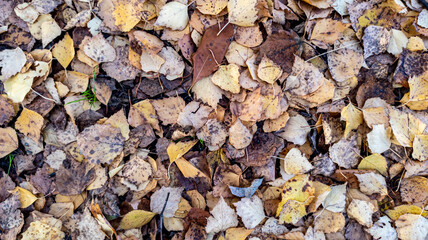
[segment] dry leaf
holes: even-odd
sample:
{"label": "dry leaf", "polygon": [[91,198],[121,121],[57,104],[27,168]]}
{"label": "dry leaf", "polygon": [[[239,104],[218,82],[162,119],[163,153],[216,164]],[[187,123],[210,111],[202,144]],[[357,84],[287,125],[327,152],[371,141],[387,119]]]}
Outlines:
{"label": "dry leaf", "polygon": [[422,210],[420,207],[412,205],[400,205],[395,207],[393,208],[395,209],[390,209],[385,212],[391,219],[395,221],[396,220],[402,215],[407,214],[417,214],[427,218],[428,214],[428,211]]}
{"label": "dry leaf", "polygon": [[43,239],[58,240],[62,240],[65,236],[64,232],[61,231],[61,220],[59,226],[51,225],[49,221],[50,220],[41,219],[43,220],[35,221],[30,223],[30,227],[23,233],[22,234],[22,239],[25,240]]}
{"label": "dry leaf", "polygon": [[263,43],[263,37],[262,32],[257,24],[256,26],[246,27],[242,27],[238,26],[236,29],[235,39],[237,43],[244,45],[242,46],[251,47],[256,47]]}
{"label": "dry leaf", "polygon": [[50,206],[49,213],[50,214],[62,221],[64,221],[68,219],[73,215],[74,207],[73,203],[71,202],[68,202],[64,203],[54,203]]}
{"label": "dry leaf", "polygon": [[283,206],[281,211],[279,215],[279,223],[281,224],[286,223],[295,225],[299,220],[307,214],[306,212],[305,203],[293,200],[288,200]]}
{"label": "dry leaf", "polygon": [[275,81],[281,77],[282,73],[282,69],[271,60],[265,56],[264,56],[261,61],[258,67],[257,74],[260,79],[270,84],[274,83]]}
{"label": "dry leaf", "polygon": [[263,203],[261,199],[254,195],[250,198],[243,198],[238,202],[234,203],[238,216],[240,216],[243,222],[245,227],[248,229],[252,229],[256,227],[266,216],[264,212]]}
{"label": "dry leaf", "polygon": [[252,229],[238,228],[230,228],[226,230],[225,239],[228,240],[244,240],[251,234],[253,230]]}
{"label": "dry leaf", "polygon": [[171,30],[176,30],[180,31],[184,29],[187,25],[189,18],[187,11],[187,5],[184,4],[179,2],[174,1],[168,3],[163,6],[162,6],[157,19],[154,25],[167,27],[173,29]]}
{"label": "dry leaf", "polygon": [[332,161],[336,163],[341,167],[349,169],[354,167],[358,164],[359,160],[359,156],[360,157],[358,153],[360,148],[359,148],[357,140],[357,135],[355,134],[348,139],[342,139],[336,143],[332,145],[329,149],[329,155]]}
{"label": "dry leaf", "polygon": [[139,228],[149,223],[156,214],[152,212],[143,210],[134,210],[132,211],[127,213],[122,219],[120,223],[119,228],[127,230],[127,229],[138,228]]}
{"label": "dry leaf", "polygon": [[359,72],[364,60],[363,54],[353,49],[346,48],[344,49],[337,49],[337,51],[332,52],[328,54],[328,66],[332,76],[335,81],[341,83],[346,81],[351,78],[356,76]]}
{"label": "dry leaf", "polygon": [[365,231],[371,234],[373,238],[381,240],[384,240],[397,239],[397,233],[396,231],[391,225],[390,219],[386,216],[382,216],[378,221],[374,223],[374,225]]}
{"label": "dry leaf", "polygon": [[0,80],[4,81],[8,79],[18,73],[19,73],[26,63],[27,61],[25,54],[19,47],[18,48],[9,50],[7,49],[0,52],[0,67],[2,67],[1,73],[2,73]]}
{"label": "dry leaf", "polygon": [[330,211],[339,213],[344,211],[346,202],[346,183],[344,184],[331,187],[331,190],[327,195],[322,203],[322,204],[325,209]]}
{"label": "dry leaf", "polygon": [[166,98],[158,100],[154,100],[151,102],[158,116],[159,116],[159,120],[161,120],[163,125],[174,124],[176,123],[179,115],[183,110],[185,108],[185,104],[184,100],[180,97],[169,97],[171,98]]}
{"label": "dry leaf", "polygon": [[349,217],[356,219],[361,225],[368,227],[372,227],[373,224],[372,219],[372,214],[374,213],[375,207],[369,202],[356,199],[353,199],[351,203],[349,205],[347,209],[347,213]]}
{"label": "dry leaf", "polygon": [[401,54],[403,50],[404,47],[405,49],[407,45],[409,41],[408,41],[407,37],[404,32],[399,30],[393,29],[391,29],[391,35],[387,48],[387,52],[392,53],[390,54],[396,55]]}
{"label": "dry leaf", "polygon": [[217,203],[215,207],[210,211],[211,215],[207,220],[206,231],[208,234],[211,233],[215,233],[219,232],[224,231],[231,227],[236,227],[238,224],[237,214],[235,212],[232,208],[228,206],[228,204],[224,201],[223,197],[220,197],[220,199]]}
{"label": "dry leaf", "polygon": [[311,41],[316,45],[322,45],[320,46],[324,45],[318,43],[321,42],[325,44],[332,44],[339,38],[342,33],[350,24],[346,24],[339,21],[328,18],[324,18],[316,22],[316,25],[315,25],[311,35]]}
{"label": "dry leaf", "polygon": [[143,2],[136,0],[125,1],[119,0],[106,0],[99,3],[99,16],[103,19],[103,23],[109,28],[114,31],[120,31],[127,32],[131,30],[140,20],[143,7]]}
{"label": "dry leaf", "polygon": [[283,207],[289,200],[293,200],[306,204],[304,205],[309,205],[313,197],[315,190],[312,185],[312,181],[310,181],[308,175],[297,175],[290,179],[284,184],[283,189],[281,195],[282,195],[282,199],[278,206],[276,213],[278,217],[281,212]]}
{"label": "dry leaf", "polygon": [[342,121],[346,121],[346,126],[344,134],[344,137],[347,138],[348,134],[353,130],[357,129],[359,125],[363,123],[363,116],[362,112],[358,109],[351,103],[350,102],[347,106],[342,109],[341,114],[341,119]]}
{"label": "dry leaf", "polygon": [[387,162],[385,158],[382,155],[378,154],[373,154],[369,156],[368,156],[361,160],[361,161],[358,166],[358,169],[371,169],[376,170],[380,173],[385,176],[387,175]]}
{"label": "dry leaf", "polygon": [[9,127],[5,128],[0,128],[0,158],[2,158],[6,156],[17,149],[19,145],[18,138],[16,132],[13,128]]}
{"label": "dry leaf", "polygon": [[354,175],[358,178],[360,190],[364,193],[369,195],[377,193],[381,194],[381,196],[387,195],[388,191],[386,185],[385,178],[381,175],[376,173],[370,172],[371,173],[356,174]]}
{"label": "dry leaf", "polygon": [[104,62],[111,62],[115,60],[116,58],[116,53],[115,49],[111,46],[109,42],[104,38],[102,34],[98,34],[98,35],[91,37],[86,36],[82,41],[80,45],[80,47],[88,57],[99,63]]}
{"label": "dry leaf", "polygon": [[211,80],[214,84],[218,86],[224,90],[234,93],[239,93],[240,91],[239,78],[240,75],[239,70],[239,66],[238,66],[234,64],[231,64],[227,65],[223,65],[219,66],[219,69],[212,75]]}
{"label": "dry leaf", "polygon": [[311,130],[309,125],[304,117],[300,115],[297,115],[293,117],[290,117],[285,126],[285,127],[280,130],[277,134],[279,136],[283,138],[288,141],[298,145],[302,145],[306,142],[308,134],[309,134],[310,130]]}
{"label": "dry leaf", "polygon": [[29,3],[20,3],[22,4],[18,4],[14,9],[15,14],[20,18],[26,22],[31,24],[35,22],[39,15],[39,12]]}
{"label": "dry leaf", "polygon": [[61,65],[65,68],[70,64],[75,55],[74,44],[72,38],[68,35],[70,34],[66,33],[63,39],[56,44],[52,50],[52,54],[54,58],[56,58]]}
{"label": "dry leaf", "polygon": [[402,201],[417,205],[418,206],[422,207],[426,205],[428,201],[428,179],[424,177],[420,176],[414,176],[412,177],[403,179],[401,183],[400,189]]}
{"label": "dry leaf", "polygon": [[197,135],[198,139],[203,141],[209,149],[210,151],[214,151],[219,149],[225,142],[228,135],[228,134],[225,127],[223,123],[220,122],[216,119],[209,119],[203,127],[198,131],[196,135]]}
{"label": "dry leaf", "polygon": [[306,173],[312,169],[313,169],[313,167],[306,157],[302,154],[298,148],[292,148],[282,160],[281,162],[281,166],[285,172],[286,173],[292,175],[298,174],[302,174]]}
{"label": "dry leaf", "polygon": [[186,142],[180,142],[176,143],[172,142],[168,145],[167,152],[171,163],[172,163],[183,156],[185,154],[198,142],[195,141],[190,141]]}
{"label": "dry leaf", "polygon": [[415,135],[415,137],[413,143],[413,148],[412,157],[421,161],[425,161],[428,160],[428,135]]}
{"label": "dry leaf", "polygon": [[238,119],[229,129],[229,141],[231,145],[237,149],[241,149],[245,148],[251,143],[253,136],[253,135],[247,127]]}
{"label": "dry leaf", "polygon": [[44,118],[36,112],[33,111],[26,108],[24,108],[17,120],[15,124],[15,127],[17,130],[36,142],[38,142],[40,137],[40,133],[43,126],[43,124]]}
{"label": "dry leaf", "polygon": [[369,133],[367,135],[367,139],[369,147],[372,153],[377,153],[379,154],[384,152],[388,150],[391,146],[390,135],[387,131],[387,130],[383,124],[379,124],[381,125],[373,125],[373,130]]}
{"label": "dry leaf", "polygon": [[153,213],[157,213],[159,214],[161,213],[166,200],[167,195],[168,193],[170,194],[164,211],[163,214],[164,217],[173,217],[179,206],[179,203],[181,198],[181,194],[183,190],[183,188],[166,187],[162,187],[162,188],[154,192],[152,196],[151,197],[150,205],[150,209]]}
{"label": "dry leaf", "polygon": [[25,189],[20,187],[16,187],[16,188],[10,191],[10,193],[18,194],[19,198],[19,200],[21,203],[21,208],[26,208],[33,204],[38,198],[29,191]]}
{"label": "dry leaf", "polygon": [[165,60],[165,61],[161,66],[159,70],[159,73],[165,75],[168,80],[174,80],[174,79],[182,77],[184,70],[185,66],[184,62],[182,58],[173,48],[169,47],[165,47],[159,52],[159,56]]}
{"label": "dry leaf", "polygon": [[97,164],[104,163],[109,164],[113,162],[114,158],[122,152],[125,140],[121,133],[120,129],[112,126],[108,124],[108,125],[95,124],[91,126],[84,129],[77,137],[77,142],[80,152],[84,155],[87,160],[93,164]]}
{"label": "dry leaf", "polygon": [[202,0],[197,0],[196,3],[196,8],[203,14],[213,15],[217,15],[227,6],[228,2],[227,0],[212,0],[208,1]]}
{"label": "dry leaf", "polygon": [[131,105],[128,117],[128,121],[130,125],[131,126],[135,128],[143,124],[147,123],[151,125],[153,129],[158,130],[159,130],[159,125],[158,118],[154,109],[153,106],[148,99],[141,101]]}
{"label": "dry leaf", "polygon": [[388,29],[379,26],[369,25],[364,31],[364,35],[362,39],[364,44],[364,59],[366,59],[371,56],[374,55],[380,54],[386,51],[389,41],[391,33]]}
{"label": "dry leaf", "polygon": [[322,210],[318,212],[313,215],[318,216],[314,221],[314,229],[317,231],[321,231],[325,233],[331,233],[336,232],[344,228],[345,226],[345,218],[342,213],[338,213],[332,212],[328,210]]}
{"label": "dry leaf", "polygon": [[320,88],[326,80],[321,72],[312,64],[307,62],[300,58],[296,56],[294,62],[291,75],[287,77],[286,85],[285,89],[291,91],[289,92],[295,95],[302,96],[307,95],[314,92]]}
{"label": "dry leaf", "polygon": [[128,59],[129,47],[127,46],[117,46],[115,52],[116,50],[116,57],[114,61],[105,63],[102,64],[102,69],[111,77],[120,82],[132,79],[135,79],[138,74],[140,73],[139,69],[138,69],[131,65],[130,61]]}
{"label": "dry leaf", "polygon": [[399,239],[406,240],[421,240],[425,239],[428,235],[428,220],[425,218],[419,215],[413,214],[407,214],[400,216],[395,222]]}
{"label": "dry leaf", "polygon": [[205,124],[208,119],[209,114],[214,110],[212,108],[201,103],[196,101],[193,101],[186,105],[186,106],[183,110],[179,115],[178,118],[177,123],[183,127],[190,126],[191,126],[196,130],[200,129]]}
{"label": "dry leaf", "polygon": [[256,7],[257,3],[257,0],[230,0],[228,3],[229,22],[236,25],[245,27],[249,26],[253,26],[258,17],[258,15],[257,17],[258,11]]}

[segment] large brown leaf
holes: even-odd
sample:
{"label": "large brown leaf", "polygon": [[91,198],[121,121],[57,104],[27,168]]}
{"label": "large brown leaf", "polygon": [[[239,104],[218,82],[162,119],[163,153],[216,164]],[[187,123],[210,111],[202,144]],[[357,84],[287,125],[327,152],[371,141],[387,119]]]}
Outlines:
{"label": "large brown leaf", "polygon": [[192,57],[193,61],[193,83],[195,83],[201,79],[208,76],[214,72],[222,61],[225,55],[234,33],[234,27],[230,24],[224,28],[218,36],[220,29],[218,25],[215,25],[207,29],[206,30],[201,40],[199,47],[196,52]]}

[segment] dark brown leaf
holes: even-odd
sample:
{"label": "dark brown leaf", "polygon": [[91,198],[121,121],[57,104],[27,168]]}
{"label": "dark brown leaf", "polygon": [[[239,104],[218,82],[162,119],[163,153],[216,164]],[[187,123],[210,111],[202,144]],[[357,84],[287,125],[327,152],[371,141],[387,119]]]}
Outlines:
{"label": "dark brown leaf", "polygon": [[95,178],[95,169],[91,169],[87,171],[88,166],[85,164],[79,164],[73,162],[69,169],[63,166],[57,171],[56,176],[56,185],[58,190],[60,194],[67,196],[76,195],[81,194],[84,190]]}

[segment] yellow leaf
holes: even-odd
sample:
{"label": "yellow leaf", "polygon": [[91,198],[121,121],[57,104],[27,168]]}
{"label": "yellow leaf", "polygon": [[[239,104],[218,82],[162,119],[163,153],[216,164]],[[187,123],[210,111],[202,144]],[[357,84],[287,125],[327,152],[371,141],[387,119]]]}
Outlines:
{"label": "yellow leaf", "polygon": [[396,13],[390,8],[386,7],[387,8],[378,7],[367,10],[360,18],[359,16],[358,21],[356,24],[356,31],[357,29],[356,35],[360,40],[363,35],[363,29],[371,25],[380,26],[382,27],[389,28],[393,23],[392,19],[396,17]]}
{"label": "yellow leaf", "polygon": [[409,101],[420,101],[427,100],[428,98],[428,71],[427,71],[422,74],[422,75],[410,77],[408,81],[410,90],[409,93]]}
{"label": "yellow leaf", "polygon": [[428,109],[428,101],[424,100],[420,101],[409,101],[409,97],[410,93],[408,92],[407,92],[400,101],[403,105],[404,104],[412,110],[424,110]]}
{"label": "yellow leaf", "polygon": [[211,79],[212,82],[216,85],[224,90],[229,91],[233,93],[239,93],[240,91],[239,78],[240,75],[239,70],[239,66],[238,66],[234,64],[231,64],[227,65],[221,65],[218,70],[214,73]]}
{"label": "yellow leaf", "polygon": [[369,169],[377,170],[380,173],[385,176],[387,175],[387,164],[386,160],[382,155],[378,154],[373,154],[369,156],[368,156],[363,159],[362,160],[358,166],[358,169],[366,170]]}
{"label": "yellow leaf", "polygon": [[225,240],[245,240],[253,230],[254,229],[247,229],[240,227],[242,228],[230,228],[226,230]]}
{"label": "yellow leaf", "polygon": [[306,212],[305,203],[293,200],[288,200],[286,204],[284,205],[283,206],[281,211],[279,215],[279,222],[280,224],[287,223],[296,224],[301,218],[307,214]]}
{"label": "yellow leaf", "polygon": [[406,48],[411,51],[421,51],[425,50],[425,48],[424,41],[419,37],[410,37],[408,42]]}
{"label": "yellow leaf", "polygon": [[385,213],[393,220],[395,221],[396,220],[402,215],[407,214],[420,214],[424,217],[427,217],[428,215],[428,211],[421,211],[423,210],[419,207],[414,205],[400,205],[391,210],[387,210]]}
{"label": "yellow leaf", "polygon": [[5,128],[0,128],[0,158],[2,158],[6,156],[10,153],[17,149],[19,145],[17,136],[16,132],[13,128],[9,127]]}
{"label": "yellow leaf", "polygon": [[160,130],[159,125],[159,124],[156,113],[153,107],[153,106],[148,99],[144,100],[136,103],[132,105],[128,116],[128,120],[129,124],[133,127],[137,127],[143,123],[147,123],[151,125],[153,129],[158,130]]}
{"label": "yellow leaf", "polygon": [[21,208],[26,208],[28,207],[35,202],[38,198],[29,191],[25,189],[20,187],[17,187],[13,190],[9,192],[14,193],[18,193],[19,195],[19,200],[21,203]]}
{"label": "yellow leaf", "polygon": [[52,50],[53,57],[57,59],[60,64],[65,68],[70,64],[75,55],[74,44],[72,39],[69,35],[67,32],[63,39],[56,44]]}
{"label": "yellow leaf", "polygon": [[167,152],[171,163],[175,161],[180,158],[192,148],[197,142],[196,139],[195,141],[181,142],[176,143],[172,142],[168,145]]}
{"label": "yellow leaf", "polygon": [[301,202],[306,204],[304,205],[308,205],[311,203],[315,190],[312,183],[309,179],[309,175],[298,175],[288,180],[284,185],[282,191],[282,200],[278,206],[276,214],[278,217],[283,207],[287,202],[289,200],[295,200]]}
{"label": "yellow leaf", "polygon": [[120,31],[127,32],[131,30],[140,20],[140,16],[144,1],[134,0],[104,0],[99,2],[99,14],[104,21],[105,25],[114,31]]}
{"label": "yellow leaf", "polygon": [[43,125],[44,118],[41,115],[34,111],[24,108],[17,120],[15,124],[15,129],[22,133],[26,136],[37,142],[39,141],[41,129]]}
{"label": "yellow leaf", "polygon": [[421,161],[425,161],[428,160],[428,135],[416,135],[414,139],[412,157]]}
{"label": "yellow leaf", "polygon": [[106,119],[105,124],[109,124],[113,126],[114,127],[119,128],[121,131],[122,136],[127,140],[129,139],[129,134],[130,132],[129,125],[128,123],[123,109],[121,109],[121,110],[114,114],[107,120]]}
{"label": "yellow leaf", "polygon": [[258,67],[257,74],[260,79],[266,82],[271,84],[273,83],[282,75],[282,71],[281,67],[276,64],[271,60],[265,56],[264,55]]}
{"label": "yellow leaf", "polygon": [[246,27],[253,26],[258,17],[258,15],[257,17],[258,11],[256,6],[258,1],[256,0],[230,0],[228,4],[229,22],[239,26]]}
{"label": "yellow leaf", "polygon": [[341,121],[345,120],[346,122],[346,126],[344,134],[345,139],[351,131],[358,128],[359,125],[363,123],[363,113],[359,110],[351,103],[350,102],[347,106],[342,109],[341,114]]}
{"label": "yellow leaf", "polygon": [[127,230],[127,229],[138,228],[150,222],[152,220],[151,219],[157,214],[152,212],[143,210],[133,210],[125,215],[122,219],[120,223],[119,228]]}
{"label": "yellow leaf", "polygon": [[350,24],[346,24],[339,21],[328,18],[325,18],[318,21],[317,22],[312,32],[311,39],[311,40],[320,41],[326,44],[332,44],[339,38],[341,34]]}
{"label": "yellow leaf", "polygon": [[227,6],[228,2],[227,0],[196,0],[197,9],[203,14],[212,15],[216,15],[218,14]]}

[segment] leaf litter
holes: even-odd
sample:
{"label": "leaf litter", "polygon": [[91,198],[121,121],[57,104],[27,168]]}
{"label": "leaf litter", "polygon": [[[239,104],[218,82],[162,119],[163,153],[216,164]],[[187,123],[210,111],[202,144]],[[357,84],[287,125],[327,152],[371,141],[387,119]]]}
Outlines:
{"label": "leaf litter", "polygon": [[428,49],[428,14],[426,1],[362,1],[292,0],[286,1],[244,0],[177,1],[94,0],[0,1],[0,76],[0,239],[242,239],[427,239],[428,165]]}

